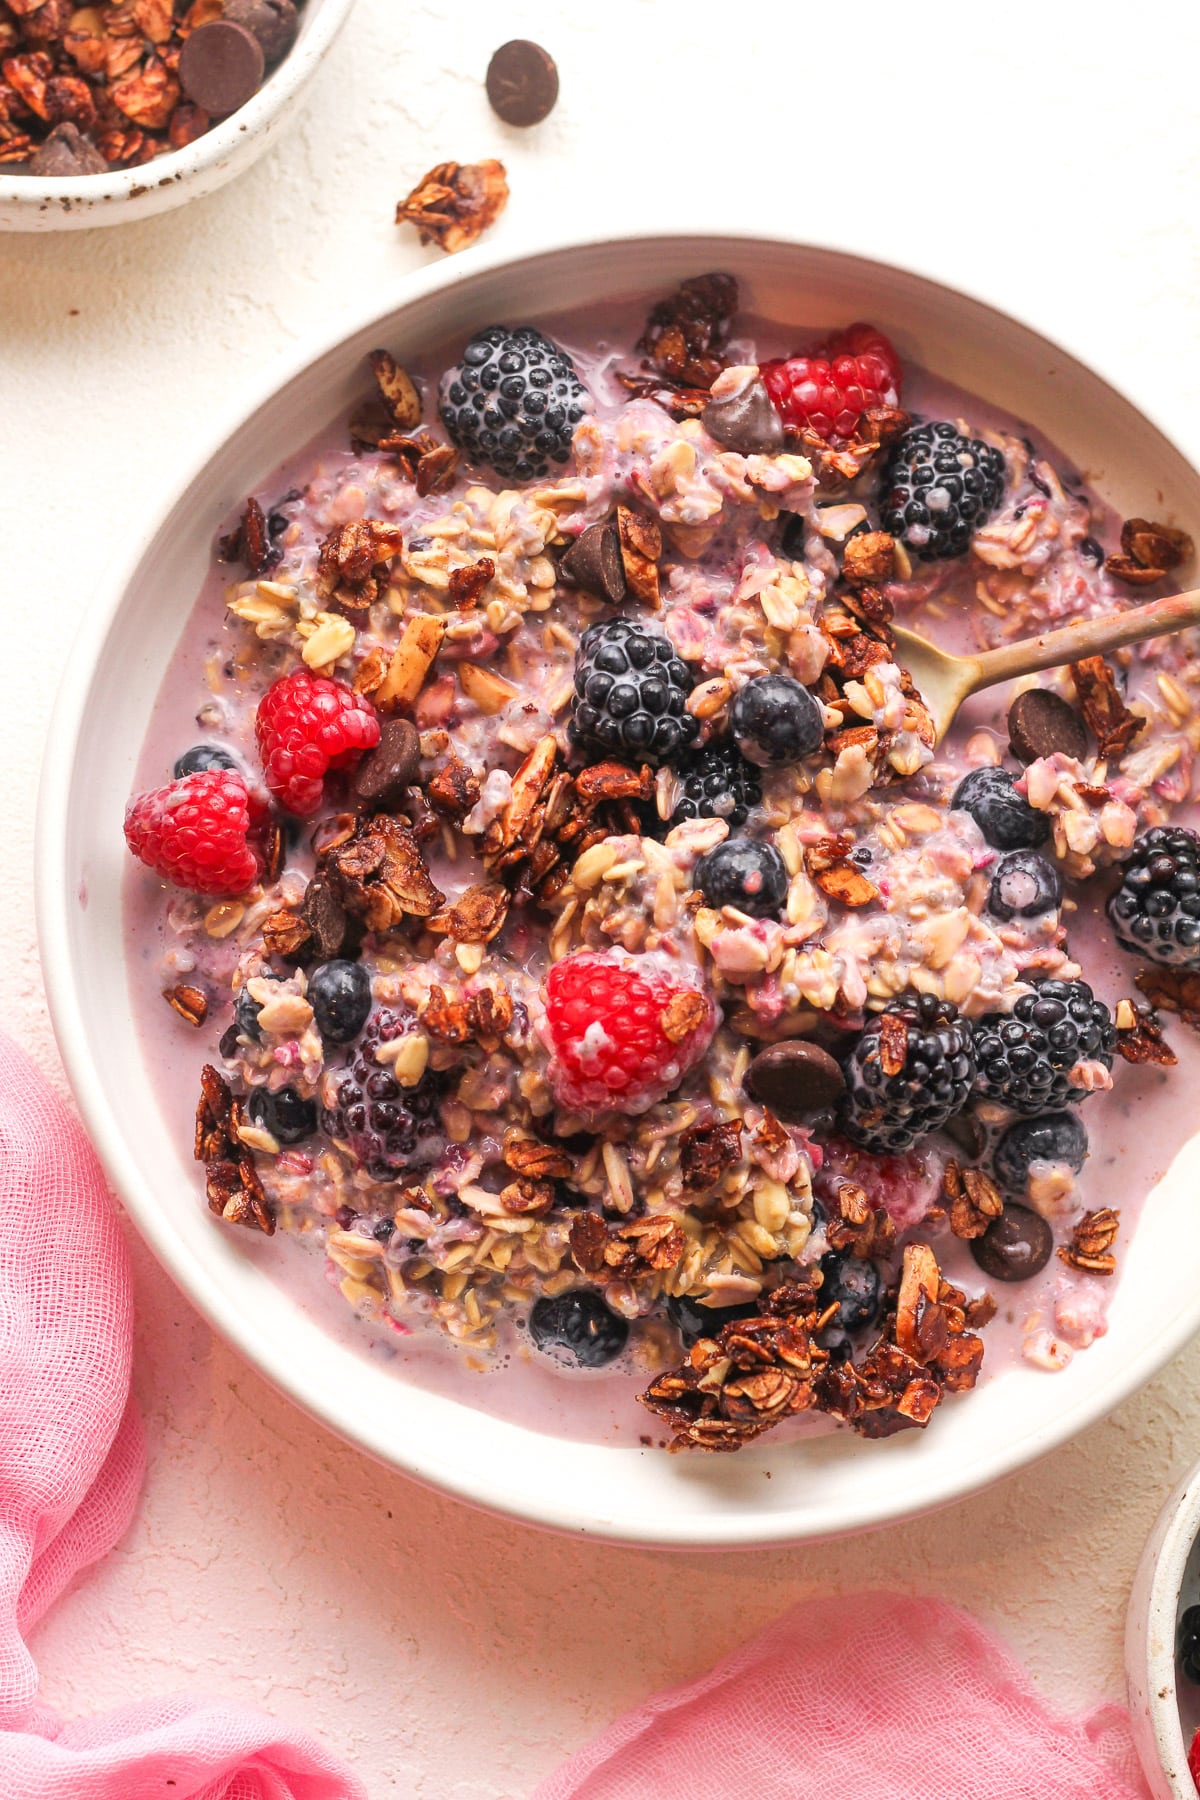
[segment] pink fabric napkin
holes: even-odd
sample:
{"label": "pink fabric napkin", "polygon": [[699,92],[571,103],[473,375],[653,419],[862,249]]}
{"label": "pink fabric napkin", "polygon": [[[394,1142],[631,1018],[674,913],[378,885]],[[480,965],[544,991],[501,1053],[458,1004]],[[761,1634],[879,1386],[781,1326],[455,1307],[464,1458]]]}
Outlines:
{"label": "pink fabric napkin", "polygon": [[110,1550],[130,1524],[144,1472],[141,1433],[129,1396],[132,1331],[131,1288],[126,1252],[98,1163],[81,1129],[14,1045],[0,1035],[0,1800],[367,1800],[363,1785],[315,1740],[238,1703],[189,1697],[142,1702],[103,1718],[65,1724],[37,1700],[38,1674],[26,1643],[29,1631],[76,1574]]}
{"label": "pink fabric napkin", "polygon": [[1056,1717],[1035,1695],[1027,1677],[1004,1648],[967,1616],[941,1601],[868,1594],[799,1606],[697,1681],[656,1697],[629,1713],[546,1781],[532,1800],[730,1800],[730,1796],[772,1800],[1148,1800],[1123,1708],[1111,1704],[1074,1718]]}

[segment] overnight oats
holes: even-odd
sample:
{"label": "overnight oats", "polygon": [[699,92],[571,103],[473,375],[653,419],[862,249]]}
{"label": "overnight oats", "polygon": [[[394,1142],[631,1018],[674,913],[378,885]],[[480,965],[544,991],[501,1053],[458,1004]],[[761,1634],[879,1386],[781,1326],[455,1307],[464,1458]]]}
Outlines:
{"label": "overnight oats", "polygon": [[1121,1240],[1188,1129],[1173,1099],[1197,1052],[1163,1037],[1159,1014],[1200,1015],[1200,841],[1187,824],[1199,730],[1197,638],[1189,631],[976,696],[942,743],[892,636],[899,623],[951,649],[998,645],[1169,592],[1192,547],[1171,525],[1114,519],[1063,457],[1014,421],[902,360],[884,334],[859,322],[805,342],[739,310],[735,282],[712,274],[654,302],[481,331],[405,368],[375,352],[373,398],[265,484],[214,537],[214,564],[162,693],[127,816],[129,960],[169,1118],[184,1074],[214,1227],[268,1235],[281,1281],[320,1272],[377,1344],[439,1345],[475,1405],[532,1373],[548,1409],[584,1417],[597,1380],[642,1403],[642,1441],[731,1451],[801,1414],[878,1438],[928,1423],[938,1404],[1010,1365],[1058,1371],[1105,1330]]}

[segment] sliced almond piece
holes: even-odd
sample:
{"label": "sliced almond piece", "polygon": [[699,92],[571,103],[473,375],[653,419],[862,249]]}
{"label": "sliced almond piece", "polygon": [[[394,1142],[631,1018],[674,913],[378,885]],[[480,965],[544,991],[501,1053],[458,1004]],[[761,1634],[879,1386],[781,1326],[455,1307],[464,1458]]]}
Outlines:
{"label": "sliced almond piece", "polygon": [[412,706],[419,694],[440,646],[445,629],[445,620],[431,614],[417,614],[407,621],[382,682],[372,695],[374,702],[384,709]]}
{"label": "sliced almond piece", "polygon": [[492,716],[502,711],[518,694],[518,689],[510,682],[492,670],[464,661],[459,664],[459,685],[464,697],[474,703],[484,715]]}

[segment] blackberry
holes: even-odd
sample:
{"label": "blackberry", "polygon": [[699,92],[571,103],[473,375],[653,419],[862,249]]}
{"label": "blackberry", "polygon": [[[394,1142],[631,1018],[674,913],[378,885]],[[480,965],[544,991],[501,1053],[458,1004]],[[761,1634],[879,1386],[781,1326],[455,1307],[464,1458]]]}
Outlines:
{"label": "blackberry", "polygon": [[692,685],[688,670],[665,635],[635,620],[619,618],[592,624],[581,637],[575,670],[575,699],[569,734],[574,742],[584,747],[658,765],[671,761],[692,742],[699,728],[697,720],[684,709]]}
{"label": "blackberry", "polygon": [[1033,1118],[1023,1118],[1009,1126],[997,1143],[993,1153],[993,1170],[1000,1185],[1016,1195],[1027,1192],[1032,1163],[1036,1161],[1067,1164],[1073,1172],[1078,1173],[1087,1155],[1088,1141],[1085,1128],[1074,1112],[1062,1111]]}
{"label": "blackberry", "polygon": [[873,1263],[842,1252],[828,1252],[820,1261],[822,1283],[819,1293],[819,1302],[822,1309],[835,1301],[839,1307],[838,1315],[830,1324],[847,1333],[868,1327],[876,1322],[882,1306],[882,1285],[879,1274]]}
{"label": "blackberry", "polygon": [[880,502],[883,528],[925,561],[960,556],[967,552],[973,532],[995,512],[1003,496],[1006,468],[1002,452],[978,439],[961,435],[952,423],[941,421],[912,427],[898,440],[885,472]]}
{"label": "blackberry", "polygon": [[669,1297],[666,1304],[667,1314],[679,1333],[685,1349],[689,1349],[702,1338],[713,1338],[723,1325],[733,1321],[757,1316],[761,1305],[756,1301],[721,1307],[706,1306],[685,1295]]}
{"label": "blackberry", "polygon": [[754,678],[743,686],[734,697],[730,710],[730,730],[742,753],[751,762],[760,766],[778,766],[796,762],[820,749],[825,732],[821,708],[811,692],[790,676],[778,674]]}
{"label": "blackberry", "polygon": [[461,363],[443,374],[439,395],[439,413],[453,443],[474,461],[488,463],[502,476],[523,480],[546,476],[550,464],[568,461],[574,428],[591,404],[569,356],[534,328],[493,325],[474,336],[464,349]]}
{"label": "blackberry", "polygon": [[730,906],[754,918],[767,918],[778,914],[787,896],[788,884],[787,868],[780,853],[772,844],[744,838],[726,840],[698,859],[695,870],[695,880],[708,906],[717,909]]}
{"label": "blackberry", "polygon": [[370,1014],[372,995],[370,975],[360,963],[343,959],[336,959],[317,966],[308,977],[307,997],[313,1009],[314,1019],[324,1045],[342,1044],[353,1040],[360,1032]]}
{"label": "blackberry", "polygon": [[1034,918],[1060,906],[1063,895],[1062,881],[1057,868],[1034,851],[1021,850],[1009,852],[996,863],[987,898],[988,912],[1005,923],[1015,918]]}
{"label": "blackberry", "polygon": [[[847,1086],[840,1113],[842,1129],[852,1141],[877,1154],[905,1150],[926,1134],[940,1128],[966,1105],[976,1074],[972,1030],[953,1004],[929,995],[909,994],[870,1020],[844,1064]],[[900,1058],[896,1020],[904,1026],[903,1064],[894,1074],[886,1071]]]}
{"label": "blackberry", "polygon": [[1080,1061],[1096,1061],[1111,1070],[1117,1037],[1108,1008],[1085,982],[1047,979],[1017,1001],[1010,1014],[990,1013],[976,1023],[974,1036],[977,1067],[976,1092],[1027,1116],[1056,1110],[1087,1097],[1087,1090],[1071,1086],[1070,1072]]}
{"label": "blackberry", "polygon": [[1190,969],[1200,968],[1200,834],[1180,827],[1163,827],[1150,830],[1135,841],[1131,856],[1124,866],[1122,884],[1109,900],[1108,911],[1118,942],[1126,949],[1145,955],[1155,963]]}
{"label": "blackberry", "polygon": [[323,1082],[319,1124],[324,1135],[346,1145],[373,1181],[392,1181],[435,1160],[445,1142],[438,1104],[442,1085],[438,1077],[427,1073],[416,1086],[405,1089],[376,1057],[376,1048],[414,1030],[414,1017],[402,1009],[381,1009],[368,1024],[354,1053],[343,1067],[328,1071]]}
{"label": "blackberry", "polygon": [[252,1089],[247,1104],[247,1114],[252,1124],[268,1132],[281,1145],[295,1144],[312,1135],[317,1125],[317,1109],[313,1102],[302,1097],[294,1087],[286,1086],[276,1090],[259,1087]]}
{"label": "blackberry", "polygon": [[202,744],[193,747],[181,755],[175,762],[173,768],[173,778],[177,780],[189,775],[219,769],[237,770],[238,766],[236,759],[226,750],[218,746]]}
{"label": "blackberry", "polygon": [[700,748],[678,772],[682,791],[671,817],[672,826],[689,819],[715,817],[725,819],[732,829],[745,823],[750,811],[761,803],[761,779],[758,769],[744,759],[732,740],[722,739]]}
{"label": "blackberry", "polygon": [[536,1347],[547,1354],[585,1368],[599,1367],[613,1360],[624,1349],[628,1334],[628,1323],[608,1307],[600,1295],[591,1289],[573,1289],[551,1298],[543,1297],[535,1302],[529,1317],[530,1334]]}
{"label": "blackberry", "polygon": [[1016,778],[1011,772],[998,767],[986,766],[970,771],[957,786],[951,800],[952,809],[966,811],[974,820],[988,843],[997,849],[1008,850],[1039,847],[1048,838],[1051,829],[1049,815],[1039,811],[1014,790]]}

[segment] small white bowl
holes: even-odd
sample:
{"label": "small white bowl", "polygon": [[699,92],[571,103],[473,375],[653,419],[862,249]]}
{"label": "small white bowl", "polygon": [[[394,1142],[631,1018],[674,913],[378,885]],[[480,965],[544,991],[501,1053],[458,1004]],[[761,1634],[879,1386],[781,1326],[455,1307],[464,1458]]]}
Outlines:
{"label": "small white bowl", "polygon": [[164,212],[216,190],[257,161],[291,118],[318,65],[352,10],[355,0],[306,0],[301,17],[301,28],[295,46],[245,105],[186,148],[167,153],[137,168],[87,176],[46,178],[24,175],[0,168],[0,231],[31,232],[79,229],[122,223]]}
{"label": "small white bowl", "polygon": [[431,344],[487,323],[667,291],[682,277],[721,268],[740,279],[746,307],[801,329],[869,316],[916,362],[1046,428],[1123,517],[1155,504],[1169,520],[1200,518],[1200,474],[1177,447],[1107,381],[1032,329],[937,281],[844,252],[745,234],[678,231],[548,247],[522,254],[487,245],[421,270],[268,380],[163,499],[127,520],[128,558],[94,594],[65,675],[46,748],[39,815],[38,930],[51,1013],[69,1076],[93,1140],[140,1231],[194,1303],[269,1378],[337,1432],[397,1468],[463,1497],[534,1522],[622,1541],[697,1546],[756,1545],[847,1533],[940,1506],[1009,1474],[1095,1421],[1144,1383],[1200,1328],[1200,1254],[1192,1228],[1200,1139],[1180,1151],[1125,1249],[1107,1335],[1053,1377],[1024,1364],[944,1410],[928,1429],[875,1445],[841,1434],[803,1445],[757,1442],[737,1456],[675,1457],[632,1441],[593,1444],[555,1435],[539,1421],[519,1426],[403,1380],[329,1330],[299,1287],[302,1246],[218,1227],[205,1207],[189,1145],[174,1140],[151,1096],[147,1055],[131,1014],[122,931],[123,808],[161,680],[211,560],[215,524],[324,425],[363,395],[366,353],[383,343],[403,361]]}
{"label": "small white bowl", "polygon": [[1200,1687],[1183,1696],[1193,1717],[1186,1728],[1181,1713],[1181,1695],[1176,1676],[1176,1635],[1179,1616],[1186,1607],[1200,1602],[1200,1463],[1175,1488],[1157,1518],[1139,1562],[1128,1609],[1126,1633],[1126,1672],[1134,1738],[1154,1800],[1197,1800],[1197,1791],[1188,1768],[1187,1751],[1191,1737],[1200,1724]]}

